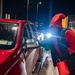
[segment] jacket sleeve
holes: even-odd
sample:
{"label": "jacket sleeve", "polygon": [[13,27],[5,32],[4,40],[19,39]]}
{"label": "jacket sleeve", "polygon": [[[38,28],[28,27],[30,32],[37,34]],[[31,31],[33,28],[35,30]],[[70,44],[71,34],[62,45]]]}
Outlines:
{"label": "jacket sleeve", "polygon": [[68,50],[71,55],[74,51],[75,53],[75,32],[72,30],[67,30],[65,33],[65,37],[68,43]]}

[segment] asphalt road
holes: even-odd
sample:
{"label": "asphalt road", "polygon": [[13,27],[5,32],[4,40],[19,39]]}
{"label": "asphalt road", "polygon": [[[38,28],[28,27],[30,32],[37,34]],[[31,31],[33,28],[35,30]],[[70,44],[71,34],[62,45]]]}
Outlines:
{"label": "asphalt road", "polygon": [[53,65],[52,56],[51,58],[51,53],[49,52],[46,53],[45,51],[45,55],[48,54],[47,58],[48,57],[51,59],[46,58],[41,70],[39,74],[40,75],[59,75],[57,68],[58,67],[54,67]]}

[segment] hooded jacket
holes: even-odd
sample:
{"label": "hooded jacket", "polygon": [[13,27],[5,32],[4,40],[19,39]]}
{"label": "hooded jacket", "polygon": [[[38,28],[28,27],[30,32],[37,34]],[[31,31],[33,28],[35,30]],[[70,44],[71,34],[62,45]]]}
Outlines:
{"label": "hooded jacket", "polygon": [[[68,48],[66,48],[66,51],[68,51],[71,55],[73,52],[75,52],[75,32],[73,30],[69,29],[69,30],[66,30],[66,32],[64,33],[64,38],[65,38],[65,40],[67,41],[68,44]],[[50,23],[51,26],[55,26],[55,27],[62,28],[62,24],[61,22],[60,19],[62,19],[65,18],[65,15],[62,13],[57,14],[53,17]],[[53,41],[51,42],[51,52],[52,52],[53,62],[54,62],[54,64],[56,64],[56,61],[59,55],[59,53],[57,51],[55,46],[55,44],[54,44],[55,40],[53,39]],[[59,38],[56,37],[57,40],[57,44],[60,51],[62,53],[62,49],[64,49],[64,48],[62,48],[62,46],[60,46],[60,44],[58,43],[59,42]],[[61,33],[60,33],[61,31],[59,31],[59,33],[61,35]],[[64,42],[63,44],[65,44]],[[62,43],[61,41],[60,41]],[[60,46],[60,47],[59,46]],[[62,49],[61,48],[62,48]]]}

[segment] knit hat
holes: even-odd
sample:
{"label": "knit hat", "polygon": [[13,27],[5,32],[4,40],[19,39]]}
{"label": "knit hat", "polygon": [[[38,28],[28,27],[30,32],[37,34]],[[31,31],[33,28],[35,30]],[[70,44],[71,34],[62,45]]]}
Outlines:
{"label": "knit hat", "polygon": [[61,23],[60,19],[64,19],[66,16],[62,13],[58,13],[60,14],[56,14],[52,19],[50,22],[50,24],[51,26],[62,27],[62,23]]}

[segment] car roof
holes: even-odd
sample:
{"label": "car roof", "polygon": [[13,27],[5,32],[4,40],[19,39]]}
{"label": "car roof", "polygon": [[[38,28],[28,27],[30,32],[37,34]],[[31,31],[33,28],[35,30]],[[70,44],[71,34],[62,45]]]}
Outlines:
{"label": "car roof", "polygon": [[0,22],[11,22],[15,23],[24,22],[28,23],[30,21],[25,20],[21,20],[13,19],[0,19]]}

